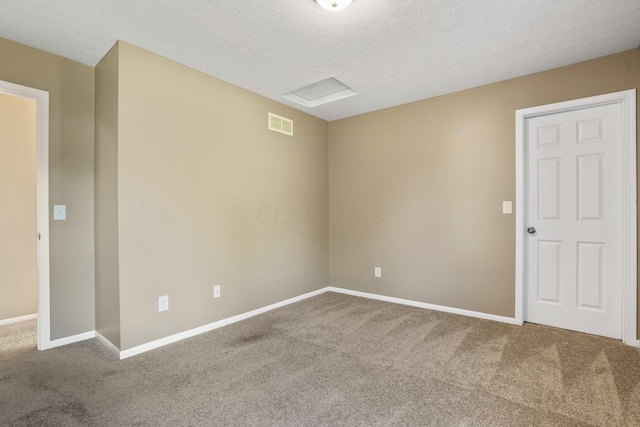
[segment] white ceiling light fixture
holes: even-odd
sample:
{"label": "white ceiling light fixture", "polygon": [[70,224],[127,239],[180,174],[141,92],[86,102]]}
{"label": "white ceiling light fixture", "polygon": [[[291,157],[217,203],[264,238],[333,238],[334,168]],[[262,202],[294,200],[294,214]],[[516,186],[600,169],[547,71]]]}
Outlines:
{"label": "white ceiling light fixture", "polygon": [[316,0],[317,3],[323,8],[330,11],[339,11],[344,9],[351,4],[353,0]]}

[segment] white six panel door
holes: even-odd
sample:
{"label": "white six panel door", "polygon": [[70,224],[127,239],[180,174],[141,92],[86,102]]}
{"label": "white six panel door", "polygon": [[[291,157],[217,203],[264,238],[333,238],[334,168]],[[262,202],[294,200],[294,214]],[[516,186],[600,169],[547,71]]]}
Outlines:
{"label": "white six panel door", "polygon": [[527,119],[527,199],[526,226],[535,228],[535,233],[527,233],[526,321],[620,339],[622,335],[622,222],[623,218],[622,175],[622,108],[619,103],[553,114]]}

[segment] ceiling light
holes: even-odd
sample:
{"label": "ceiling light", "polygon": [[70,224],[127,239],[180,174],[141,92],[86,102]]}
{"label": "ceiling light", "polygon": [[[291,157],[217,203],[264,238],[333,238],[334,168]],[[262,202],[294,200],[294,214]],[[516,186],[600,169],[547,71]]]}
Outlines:
{"label": "ceiling light", "polygon": [[339,11],[344,9],[349,6],[352,2],[352,0],[315,0],[319,5],[325,9],[331,11]]}

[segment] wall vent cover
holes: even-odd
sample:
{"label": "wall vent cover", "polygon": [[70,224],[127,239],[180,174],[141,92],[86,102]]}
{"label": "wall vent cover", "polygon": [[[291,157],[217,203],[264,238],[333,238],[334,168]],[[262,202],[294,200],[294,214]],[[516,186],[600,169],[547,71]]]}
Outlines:
{"label": "wall vent cover", "polygon": [[357,95],[358,93],[343,83],[334,78],[328,78],[283,95],[284,98],[310,108],[322,105],[342,99]]}
{"label": "wall vent cover", "polygon": [[268,128],[271,130],[293,136],[293,120],[268,112]]}

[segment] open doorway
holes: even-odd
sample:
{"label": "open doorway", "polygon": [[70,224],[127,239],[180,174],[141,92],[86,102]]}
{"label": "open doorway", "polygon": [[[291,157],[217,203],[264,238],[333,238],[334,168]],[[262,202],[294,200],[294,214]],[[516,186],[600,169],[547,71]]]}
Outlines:
{"label": "open doorway", "polygon": [[[0,290],[3,296],[0,305],[0,324],[15,330],[14,345],[28,345],[29,337],[37,342],[37,348],[43,350],[50,347],[49,259],[48,157],[49,101],[47,92],[7,82],[0,81],[0,190],[5,208],[0,215],[0,232],[3,236],[0,246]],[[34,321],[38,327],[33,331]]]}

